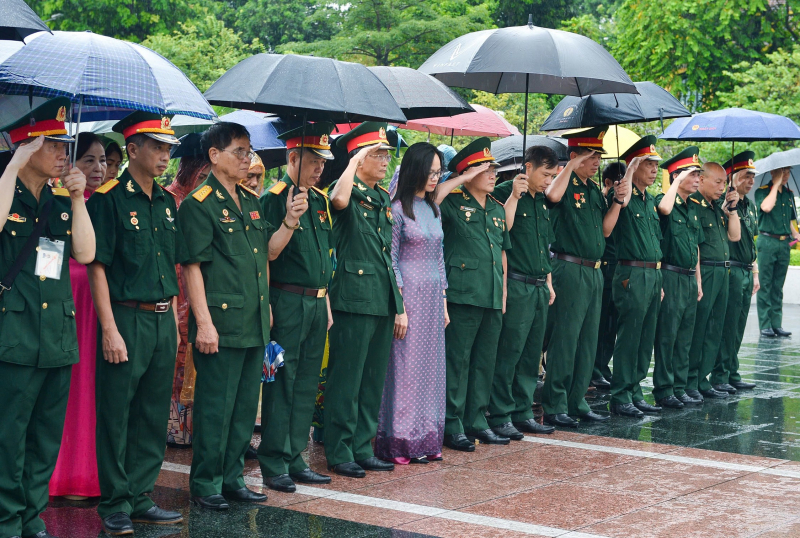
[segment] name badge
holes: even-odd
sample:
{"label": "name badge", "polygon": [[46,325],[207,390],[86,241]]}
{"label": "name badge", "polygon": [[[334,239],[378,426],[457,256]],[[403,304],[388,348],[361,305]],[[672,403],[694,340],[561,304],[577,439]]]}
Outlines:
{"label": "name badge", "polygon": [[64,242],[57,240],[51,240],[45,237],[40,237],[35,268],[35,275],[52,279],[60,280],[64,256]]}

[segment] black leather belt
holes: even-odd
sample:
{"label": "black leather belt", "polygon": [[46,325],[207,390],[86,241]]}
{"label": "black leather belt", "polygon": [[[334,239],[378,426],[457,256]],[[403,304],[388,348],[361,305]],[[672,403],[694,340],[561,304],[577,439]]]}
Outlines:
{"label": "black leather belt", "polygon": [[114,303],[131,308],[158,313],[168,312],[171,308],[172,304],[172,300],[165,300],[154,303],[151,303],[130,300],[126,301],[117,301]]}
{"label": "black leather belt", "polygon": [[538,287],[544,286],[547,281],[546,277],[533,277],[523,274],[509,271],[508,278],[528,284],[532,284]]}
{"label": "black leather belt", "polygon": [[753,265],[731,260],[730,265],[734,267],[739,267],[748,271],[752,271],[753,267]]}
{"label": "black leather belt", "polygon": [[270,286],[287,292],[305,296],[309,296],[319,298],[324,298],[327,293],[327,288],[307,288],[299,286],[287,284],[283,284],[278,282],[272,282]]}
{"label": "black leather belt", "polygon": [[791,236],[787,235],[783,235],[773,234],[765,232],[759,232],[760,235],[762,235],[780,240],[781,241],[788,239]]}
{"label": "black leather belt", "polygon": [[649,262],[634,260],[618,260],[618,265],[637,267],[645,268],[650,269],[661,269],[661,262]]}
{"label": "black leather belt", "polygon": [[586,259],[565,254],[561,253],[553,253],[554,258],[563,260],[569,262],[584,266],[591,267],[595,269],[599,269],[601,265],[601,260],[594,260]]}
{"label": "black leather belt", "polygon": [[720,267],[724,267],[728,268],[732,265],[730,261],[700,261],[700,264],[705,266]]}
{"label": "black leather belt", "polygon": [[695,268],[687,269],[672,265],[668,264],[662,264],[661,268],[667,270],[681,274],[686,275],[693,276],[697,273]]}

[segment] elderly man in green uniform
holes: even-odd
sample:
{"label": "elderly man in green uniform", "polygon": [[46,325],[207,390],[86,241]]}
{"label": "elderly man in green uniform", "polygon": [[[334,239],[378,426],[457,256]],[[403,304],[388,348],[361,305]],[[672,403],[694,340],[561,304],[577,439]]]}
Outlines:
{"label": "elderly man in green uniform", "polygon": [[329,360],[325,395],[324,438],[326,456],[329,468],[341,475],[362,479],[368,471],[392,471],[395,465],[375,458],[371,443],[377,432],[377,421],[394,330],[405,332],[408,323],[391,262],[391,241],[392,227],[391,202],[388,192],[378,183],[385,179],[391,148],[386,137],[386,123],[364,122],[337,140],[337,146],[347,149],[351,160],[339,180],[333,183],[329,191],[334,220],[337,267],[330,289],[333,324],[329,334]]}
{"label": "elderly man in green uniform", "polygon": [[701,405],[703,400],[692,398],[685,392],[689,368],[689,352],[695,325],[697,305],[702,296],[702,286],[699,262],[699,244],[704,241],[704,233],[698,217],[700,206],[689,202],[689,197],[697,191],[700,179],[699,149],[691,145],[660,166],[669,173],[670,183],[668,190],[656,197],[662,233],[662,287],[664,292],[656,332],[653,383],[653,395],[658,406],[665,408],[679,409],[687,405]]}
{"label": "elderly man in green uniform", "polygon": [[[330,483],[330,477],[312,471],[300,455],[307,446],[327,332],[332,323],[327,287],[331,277],[332,265],[329,251],[333,243],[331,223],[326,195],[315,187],[327,161],[333,159],[328,138],[334,126],[325,121],[300,127],[282,134],[280,138],[285,140],[288,153],[286,175],[261,198],[264,216],[268,222],[283,225],[271,236],[269,256],[271,263],[270,301],[274,316],[271,337],[285,349],[284,364],[272,383],[264,383],[262,389],[262,439],[258,452],[264,483],[272,489],[290,493],[296,491],[295,482],[314,484]],[[295,186],[309,197],[298,220],[290,210]]]}
{"label": "elderly man in green uniform", "polygon": [[[0,179],[0,297],[0,407],[3,411],[3,426],[0,438],[0,533],[1,537],[52,538],[40,516],[48,503],[48,484],[58,457],[70,386],[72,364],[78,363],[77,337],[68,256],[83,264],[91,262],[95,251],[94,233],[84,202],[85,176],[76,168],[67,171],[67,144],[71,141],[64,124],[68,99],[57,99],[45,103],[3,130],[8,131],[15,152]],[[62,177],[63,188],[51,188],[48,179]]]}
{"label": "elderly man in green uniform", "polygon": [[116,124],[113,129],[125,136],[129,165],[118,180],[111,180],[96,190],[87,205],[97,233],[97,251],[95,260],[89,267],[89,278],[99,323],[98,328],[96,387],[97,425],[97,455],[101,497],[98,509],[105,531],[112,535],[133,534],[132,523],[171,524],[183,521],[180,513],[161,509],[147,496],[153,489],[162,464],[165,448],[164,432],[169,418],[169,405],[178,340],[175,301],[179,291],[175,266],[182,253],[182,242],[175,223],[176,201],[153,180],[164,173],[169,162],[171,146],[179,143],[165,116],[136,111]]}
{"label": "elderly man in green uniform", "polygon": [[758,229],[759,235],[757,244],[761,279],[761,287],[757,295],[757,307],[760,327],[762,336],[770,337],[779,336],[788,337],[792,332],[782,329],[782,314],[783,288],[788,270],[790,258],[790,239],[800,240],[800,234],[795,223],[797,216],[793,192],[787,187],[790,174],[788,167],[771,171],[772,182],[757,189],[755,193],[755,204],[758,209]]}
{"label": "elderly man in green uniform", "polygon": [[729,242],[740,241],[740,225],[738,213],[729,207],[737,203],[739,196],[735,190],[729,191],[723,201],[721,196],[725,193],[727,184],[725,170],[717,163],[710,162],[703,165],[698,191],[689,197],[690,202],[699,206],[698,217],[704,233],[703,241],[699,245],[700,264],[703,295],[697,307],[695,325],[690,352],[690,364],[686,393],[694,399],[714,398],[719,399],[728,397],[728,393],[714,390],[707,378],[714,366],[721,341],[728,297],[730,260]]}
{"label": "elderly man in green uniform", "polygon": [[618,326],[616,343],[614,349],[614,373],[611,384],[610,412],[617,415],[638,418],[645,413],[660,412],[661,408],[645,402],[640,384],[647,376],[652,355],[662,291],[661,261],[662,253],[660,246],[661,232],[655,199],[646,189],[654,183],[658,173],[658,162],[661,158],[656,150],[656,136],[648,135],[636,142],[622,156],[628,166],[622,183],[633,184],[625,198],[621,199],[614,188],[610,190],[608,196],[608,209],[603,222],[604,234],[608,236],[613,230],[617,259],[617,264],[612,285],[613,298],[618,314]]}
{"label": "elderly man in green uniform", "polygon": [[[556,296],[548,316],[548,329],[547,373],[542,395],[545,422],[554,426],[577,427],[578,422],[568,415],[578,416],[584,421],[603,421],[609,418],[592,412],[584,398],[591,380],[596,351],[603,284],[601,261],[605,246],[603,223],[606,207],[600,187],[589,179],[598,171],[603,142],[608,126],[602,126],[567,135],[571,159],[545,193],[551,210],[555,239],[551,247],[553,254],[552,281]],[[630,186],[624,181],[616,185],[618,203],[627,197]]]}
{"label": "elderly man in green uniform", "polygon": [[742,380],[739,370],[738,353],[741,345],[750,309],[752,295],[757,292],[760,286],[756,261],[755,237],[758,233],[756,211],[753,203],[746,197],[753,186],[755,176],[754,151],[744,151],[723,165],[740,197],[737,206],[741,229],[741,239],[737,242],[730,242],[730,262],[729,291],[727,309],[719,353],[710,379],[713,389],[733,394],[738,390],[754,389],[756,385]]}
{"label": "elderly man in green uniform", "polygon": [[[269,342],[270,320],[268,276],[268,245],[271,226],[263,216],[257,193],[238,183],[247,176],[251,160],[249,134],[243,126],[227,121],[212,126],[200,139],[203,153],[211,165],[210,175],[182,202],[178,216],[188,254],[181,260],[191,307],[189,322],[189,342],[195,346],[194,362],[197,373],[195,389],[193,457],[190,476],[190,489],[193,505],[212,510],[227,510],[229,501],[264,502],[268,496],[248,490],[243,479],[244,457],[249,445],[257,413],[260,382],[265,347]],[[292,203],[292,215],[287,215],[287,220],[296,221],[300,208],[306,205],[306,193],[300,193]]]}
{"label": "elderly man in green uniform", "polygon": [[554,151],[544,146],[532,146],[525,151],[525,173],[496,187],[492,195],[505,204],[506,222],[514,248],[507,252],[507,282],[508,296],[500,335],[489,407],[488,424],[498,436],[521,441],[524,432],[538,434],[554,433],[554,427],[537,423],[532,412],[533,396],[538,380],[538,368],[549,306],[555,298],[551,283],[549,245],[554,239],[544,192],[558,174],[558,157]]}

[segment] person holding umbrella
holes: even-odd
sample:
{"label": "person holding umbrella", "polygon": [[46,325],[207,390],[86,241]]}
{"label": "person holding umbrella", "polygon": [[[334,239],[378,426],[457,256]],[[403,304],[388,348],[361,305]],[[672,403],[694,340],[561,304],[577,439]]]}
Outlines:
{"label": "person holding umbrella", "polygon": [[741,239],[737,242],[729,242],[730,254],[730,269],[728,302],[719,354],[710,378],[710,382],[715,390],[729,392],[755,388],[756,384],[743,381],[738,371],[739,365],[738,354],[742,341],[750,309],[751,298],[760,288],[756,255],[755,237],[758,233],[755,204],[746,197],[753,186],[756,173],[754,162],[755,153],[751,151],[745,151],[738,154],[723,165],[739,195],[739,200],[736,208],[742,228]]}
{"label": "person holding umbrella", "polygon": [[788,337],[792,332],[782,329],[782,314],[783,288],[787,273],[790,259],[790,239],[800,240],[800,233],[791,221],[798,219],[794,199],[794,194],[788,187],[790,169],[782,168],[771,171],[772,182],[757,189],[755,196],[755,201],[758,208],[758,240],[759,268],[763,273],[762,284],[757,296],[757,306],[761,336],[771,337],[778,336]]}

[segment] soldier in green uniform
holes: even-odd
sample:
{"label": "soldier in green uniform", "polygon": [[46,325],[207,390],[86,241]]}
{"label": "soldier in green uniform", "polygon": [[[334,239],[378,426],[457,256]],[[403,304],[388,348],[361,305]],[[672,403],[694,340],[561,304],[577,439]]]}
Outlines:
{"label": "soldier in green uniform", "polygon": [[[260,382],[265,346],[269,343],[270,321],[268,275],[268,245],[271,226],[264,217],[257,193],[238,183],[247,176],[251,160],[249,133],[242,125],[222,121],[212,126],[201,138],[201,147],[211,166],[210,175],[181,204],[179,218],[187,253],[181,261],[191,308],[189,319],[189,342],[195,346],[194,362],[197,373],[195,389],[193,457],[190,478],[191,501],[197,506],[213,510],[226,510],[229,500],[244,502],[264,502],[267,496],[247,489],[243,479],[244,457],[249,445],[257,413]],[[294,203],[304,206],[306,193],[300,193]]]}
{"label": "soldier in green uniform", "polygon": [[[334,125],[319,121],[284,133],[279,137],[285,141],[288,153],[286,175],[261,198],[264,216],[272,225],[282,224],[270,239],[271,280],[270,301],[273,313],[272,338],[285,349],[284,364],[272,383],[264,383],[262,387],[262,440],[257,452],[265,484],[278,491],[295,492],[295,482],[314,484],[329,483],[331,478],[312,471],[300,455],[307,446],[327,332],[333,322],[326,290],[333,270],[329,251],[333,243],[327,196],[315,187],[327,161],[333,159],[328,138]],[[308,196],[308,203],[298,207],[303,211],[298,220],[290,210],[295,186]]]}
{"label": "soldier in green uniform", "polygon": [[[485,414],[489,403],[506,298],[506,252],[511,246],[503,205],[490,195],[494,188],[496,173],[493,167],[497,166],[491,153],[491,141],[484,136],[472,142],[456,154],[448,165],[448,169],[459,176],[448,182],[462,185],[445,196],[440,205],[444,235],[444,258],[448,283],[448,310],[450,321],[445,330],[446,360],[446,399],[444,444],[456,450],[474,451],[474,439],[487,444],[508,444],[511,440],[490,430]],[[536,374],[535,367],[529,374]]]}
{"label": "soldier in green uniform", "polygon": [[662,233],[662,287],[664,292],[656,332],[653,383],[653,395],[658,405],[665,408],[681,409],[686,405],[701,405],[703,400],[692,398],[685,393],[689,367],[689,351],[694,331],[698,301],[702,296],[701,273],[699,263],[699,244],[704,241],[704,234],[698,216],[700,206],[689,202],[689,197],[696,192],[700,181],[699,149],[695,146],[690,146],[661,165],[669,174],[671,182],[667,192],[656,197]]}
{"label": "soldier in green uniform", "polygon": [[150,498],[164,458],[165,438],[177,348],[178,334],[175,301],[179,292],[175,266],[182,253],[182,242],[175,222],[176,204],[173,196],[153,181],[166,170],[172,146],[178,143],[167,117],[144,112],[134,112],[116,124],[113,129],[125,136],[129,165],[118,180],[111,180],[96,190],[87,205],[97,233],[97,256],[89,268],[89,278],[98,319],[96,385],[97,427],[97,454],[101,499],[98,508],[106,532],[111,535],[132,534],[132,522],[169,524],[182,522],[181,513],[160,509]]}
{"label": "soldier in green uniform", "polygon": [[761,287],[757,295],[757,307],[761,334],[768,337],[779,336],[790,336],[792,332],[782,329],[782,314],[783,288],[787,273],[790,259],[790,239],[800,240],[800,234],[792,221],[797,219],[794,194],[787,186],[790,175],[789,168],[771,171],[772,182],[755,190],[755,204],[758,209],[758,229],[759,235],[757,243],[761,280]]}
{"label": "soldier in green uniform", "polygon": [[617,336],[614,351],[614,374],[612,379],[610,409],[613,414],[638,418],[646,412],[660,412],[661,408],[645,402],[640,384],[647,376],[653,349],[662,290],[661,262],[662,252],[660,247],[661,233],[655,198],[646,190],[656,179],[660,157],[656,150],[656,136],[648,135],[633,144],[622,156],[628,167],[621,183],[633,184],[625,198],[620,199],[616,189],[612,188],[607,195],[608,209],[603,222],[604,234],[609,235],[613,232],[616,249],[617,264],[612,283],[612,293],[618,316]]}
{"label": "soldier in green uniform", "polygon": [[392,219],[390,194],[379,184],[385,177],[390,156],[385,123],[364,122],[337,140],[337,145],[347,149],[351,160],[340,178],[332,184],[329,191],[334,221],[337,269],[330,287],[333,324],[329,334],[329,360],[325,393],[324,442],[328,466],[338,474],[358,478],[365,477],[365,471],[391,471],[395,465],[375,458],[371,443],[377,432],[377,421],[393,335],[398,330],[405,332],[407,319],[391,262]]}
{"label": "soldier in green uniform", "polygon": [[719,353],[709,381],[715,390],[733,393],[737,390],[753,389],[756,385],[742,380],[739,370],[738,354],[743,338],[751,303],[751,297],[760,288],[756,258],[755,237],[758,233],[755,204],[746,197],[753,186],[755,176],[754,151],[743,151],[724,164],[726,171],[732,178],[732,183],[739,195],[739,201],[737,205],[741,229],[741,239],[737,242],[730,242],[730,262],[729,291],[727,309]]}
{"label": "soldier in green uniform", "polygon": [[714,390],[707,378],[714,366],[721,341],[729,287],[729,242],[740,241],[740,226],[738,212],[727,209],[738,201],[738,193],[734,190],[727,193],[723,204],[722,196],[725,192],[727,183],[724,169],[718,163],[705,163],[702,169],[698,191],[689,197],[690,203],[699,205],[698,218],[704,233],[703,241],[699,245],[701,279],[703,295],[697,307],[695,326],[689,355],[690,365],[686,388],[686,393],[694,399],[715,398],[726,398],[728,393]]}
{"label": "soldier in green uniform", "polygon": [[[71,141],[64,124],[68,99],[57,99],[45,103],[3,130],[8,131],[15,152],[0,179],[0,355],[0,407],[3,411],[3,426],[0,438],[0,537],[52,538],[40,516],[48,503],[48,484],[58,457],[69,392],[72,366],[79,361],[74,306],[67,255],[86,265],[94,258],[95,246],[94,232],[84,202],[85,177],[76,167],[61,175],[67,164],[67,144]],[[49,179],[60,175],[64,188],[53,188],[47,184]],[[37,226],[40,217],[44,226]]]}
{"label": "soldier in green uniform", "polygon": [[[567,135],[571,159],[545,193],[552,208],[551,214],[554,231],[552,281],[556,296],[548,316],[548,333],[547,370],[542,396],[544,420],[554,426],[577,427],[577,422],[568,415],[580,416],[584,421],[603,421],[609,418],[591,411],[584,397],[591,380],[596,349],[603,284],[600,259],[605,249],[603,218],[607,210],[600,187],[589,179],[598,171],[602,150],[602,141],[608,127],[602,126]],[[627,196],[628,182],[620,182],[616,189],[620,201]]]}
{"label": "soldier in green uniform", "polygon": [[554,239],[544,192],[558,173],[558,157],[552,149],[542,146],[534,146],[527,149],[525,155],[525,173],[496,187],[492,195],[505,204],[506,222],[514,248],[507,252],[507,284],[508,294],[499,341],[490,401],[488,423],[497,435],[515,440],[521,440],[524,432],[539,434],[553,433],[554,427],[537,423],[533,418],[532,405],[538,378],[538,368],[549,306],[555,298],[551,283],[549,245]]}

